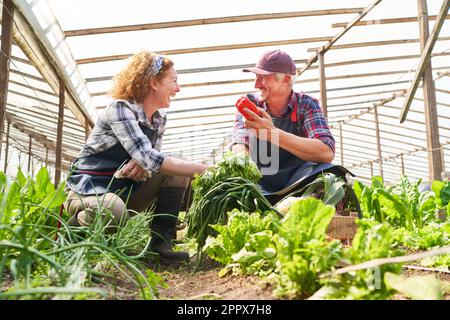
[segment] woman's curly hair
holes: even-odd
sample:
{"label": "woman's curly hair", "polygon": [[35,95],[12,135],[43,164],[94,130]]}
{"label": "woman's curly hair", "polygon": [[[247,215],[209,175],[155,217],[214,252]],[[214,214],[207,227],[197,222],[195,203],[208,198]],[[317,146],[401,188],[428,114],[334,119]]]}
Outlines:
{"label": "woman's curly hair", "polygon": [[151,72],[153,60],[158,55],[147,50],[135,54],[131,57],[127,66],[114,77],[113,81],[113,85],[109,93],[113,99],[121,99],[134,101],[138,103],[142,103],[149,90],[149,83],[152,78],[160,80],[164,77],[164,72],[175,64],[168,58],[164,56],[163,64],[161,69],[155,76]]}

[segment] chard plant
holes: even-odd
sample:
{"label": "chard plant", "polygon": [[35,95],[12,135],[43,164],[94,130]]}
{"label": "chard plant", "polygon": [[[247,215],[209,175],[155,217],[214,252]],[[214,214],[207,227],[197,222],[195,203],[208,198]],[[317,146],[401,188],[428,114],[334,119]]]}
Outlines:
{"label": "chard plant", "polygon": [[438,222],[436,211],[436,203],[433,195],[430,191],[419,192],[420,179],[414,183],[410,182],[407,177],[402,177],[400,181],[397,185],[389,187],[385,187],[381,177],[372,177],[372,187],[367,187],[359,181],[355,182],[353,187],[361,205],[364,218],[372,218],[379,222],[387,222],[396,228],[403,227],[410,231],[415,230],[433,222]]}
{"label": "chard plant", "polygon": [[445,216],[446,221],[450,216],[450,181],[439,181],[437,180],[432,182],[431,188],[435,195],[436,202],[439,208],[440,209],[441,209]]}
{"label": "chard plant", "polygon": [[278,236],[274,237],[277,250],[277,267],[276,271],[277,275],[276,279],[277,285],[275,292],[278,296],[295,298],[309,296],[318,289],[320,285],[319,278],[320,274],[331,270],[337,261],[341,256],[341,243],[337,240],[327,240],[326,233],[329,224],[335,213],[335,208],[330,205],[325,205],[322,201],[312,198],[308,198],[299,200],[292,205],[288,213],[281,222],[278,229]]}

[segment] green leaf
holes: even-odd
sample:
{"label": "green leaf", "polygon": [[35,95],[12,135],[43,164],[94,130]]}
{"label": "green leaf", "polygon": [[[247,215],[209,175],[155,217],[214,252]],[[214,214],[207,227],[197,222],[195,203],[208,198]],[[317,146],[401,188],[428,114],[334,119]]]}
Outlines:
{"label": "green leaf", "polygon": [[444,186],[445,185],[444,182],[438,180],[434,180],[431,186],[432,191],[435,193],[435,197],[437,202],[440,207],[442,207],[442,203],[440,195],[441,190]]}
{"label": "green leaf", "polygon": [[40,204],[42,207],[47,208],[52,208],[60,206],[65,200],[67,196],[67,194],[62,187],[59,187],[55,192],[51,193],[48,194]]}
{"label": "green leaf", "polygon": [[27,181],[27,179],[22,172],[20,166],[18,169],[17,176],[17,180],[16,180],[17,182],[20,187],[24,187],[26,185]]}
{"label": "green leaf", "polygon": [[39,171],[36,177],[36,188],[38,193],[46,193],[47,191],[47,186],[49,183],[51,184],[48,173],[46,167],[42,167]]}
{"label": "green leaf", "polygon": [[294,203],[291,208],[290,212],[286,215],[282,224],[282,228],[288,235],[288,237],[297,238],[302,235],[306,235],[306,240],[324,238],[329,224],[335,212],[335,208],[330,205],[326,205],[320,200],[313,198],[309,198],[305,199],[302,199]]}
{"label": "green leaf", "polygon": [[443,188],[442,188],[440,192],[440,196],[442,204],[443,207],[450,203],[450,181],[447,181],[447,182]]}
{"label": "green leaf", "polygon": [[373,177],[372,178],[372,187],[379,188],[383,188],[384,190],[384,185],[383,180],[381,176],[375,176]]}
{"label": "green leaf", "polygon": [[3,189],[7,182],[7,178],[5,174],[6,173],[0,172],[0,191],[1,193]]}
{"label": "green leaf", "polygon": [[417,276],[408,278],[401,276],[388,272],[386,272],[384,276],[384,280],[387,285],[396,290],[400,293],[411,299],[416,300],[442,300],[442,293],[440,289],[440,283],[438,279],[433,276],[429,275],[425,276]]}

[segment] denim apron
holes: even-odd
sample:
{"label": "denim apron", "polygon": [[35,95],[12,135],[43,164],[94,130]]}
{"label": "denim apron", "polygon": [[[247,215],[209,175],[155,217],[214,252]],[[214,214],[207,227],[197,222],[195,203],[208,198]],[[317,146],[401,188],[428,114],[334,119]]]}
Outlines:
{"label": "denim apron", "polygon": [[[343,167],[329,163],[317,163],[306,161],[298,157],[286,150],[268,142],[254,138],[250,140],[251,147],[257,152],[252,152],[252,159],[261,171],[263,176],[258,183],[263,194],[273,203],[277,201],[292,191],[300,188],[311,182],[320,174],[324,172],[331,172],[344,178],[346,173],[353,174]],[[279,129],[297,136],[301,136],[301,129],[303,120],[300,116],[300,111],[298,107],[303,94],[295,93],[298,101],[291,113],[290,117],[278,118],[272,117],[273,125]],[[279,158],[276,172],[265,174],[270,166],[277,162]],[[254,96],[248,95],[251,100],[256,103]],[[267,158],[271,160],[268,164]],[[274,150],[275,154],[270,153]],[[267,147],[263,146],[267,143]]]}
{"label": "denim apron", "polygon": [[[116,193],[124,199],[131,195],[137,190],[140,183],[132,179],[123,178],[119,179],[113,178],[114,173],[126,163],[132,159],[119,141],[118,143],[109,149],[93,155],[78,158],[72,166],[70,175],[67,180],[67,184],[70,189],[81,195],[101,195],[110,192]],[[139,124],[142,131],[149,139],[153,147],[157,137],[157,132],[149,127]]]}

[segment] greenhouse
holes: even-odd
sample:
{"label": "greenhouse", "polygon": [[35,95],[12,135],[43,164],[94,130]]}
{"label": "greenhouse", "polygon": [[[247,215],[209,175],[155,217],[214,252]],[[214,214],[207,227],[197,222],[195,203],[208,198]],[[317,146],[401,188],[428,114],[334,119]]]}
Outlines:
{"label": "greenhouse", "polygon": [[450,299],[450,0],[323,0],[309,1],[273,0],[186,1],[100,0],[0,0],[1,21],[0,90],[0,300],[18,299],[157,300],[271,300],[344,299],[361,300]]}

